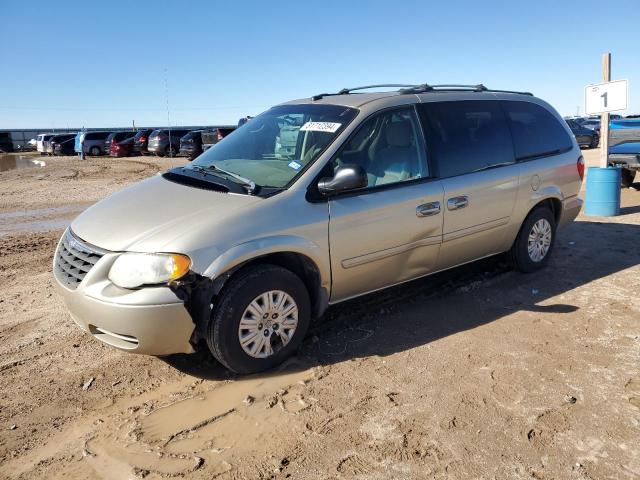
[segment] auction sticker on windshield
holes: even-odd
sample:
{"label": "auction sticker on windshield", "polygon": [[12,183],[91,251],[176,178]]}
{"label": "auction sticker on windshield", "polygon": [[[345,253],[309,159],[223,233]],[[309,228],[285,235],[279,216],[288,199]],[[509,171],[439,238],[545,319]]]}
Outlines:
{"label": "auction sticker on windshield", "polygon": [[326,122],[307,122],[299,129],[302,131],[312,131],[321,132],[334,133],[341,127],[342,123]]}

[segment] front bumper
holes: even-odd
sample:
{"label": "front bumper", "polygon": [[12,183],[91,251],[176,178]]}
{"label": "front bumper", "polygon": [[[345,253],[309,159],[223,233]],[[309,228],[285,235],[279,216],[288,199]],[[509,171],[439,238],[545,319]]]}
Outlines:
{"label": "front bumper", "polygon": [[[97,262],[75,288],[63,284],[54,273],[55,282],[74,321],[84,330],[98,340],[127,352],[160,356],[177,353],[192,353],[194,349],[190,341],[195,325],[184,304],[169,287],[153,287],[131,290],[119,288],[108,280],[108,272],[118,255],[117,253],[106,253]],[[59,256],[56,251],[55,263]]]}

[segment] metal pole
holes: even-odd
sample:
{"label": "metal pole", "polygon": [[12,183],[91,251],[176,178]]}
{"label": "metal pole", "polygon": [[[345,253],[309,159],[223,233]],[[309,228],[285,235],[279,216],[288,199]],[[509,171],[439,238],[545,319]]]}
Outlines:
{"label": "metal pole", "polygon": [[165,90],[166,101],[167,119],[167,123],[169,139],[169,156],[173,158],[171,143],[171,128],[170,124],[169,103],[168,77],[167,69],[166,66],[164,70]]}
{"label": "metal pole", "polygon": [[[600,168],[607,168],[608,166],[609,131],[609,113],[603,113],[601,116],[600,143]],[[611,82],[611,53],[604,53],[602,59],[602,66],[603,82]]]}

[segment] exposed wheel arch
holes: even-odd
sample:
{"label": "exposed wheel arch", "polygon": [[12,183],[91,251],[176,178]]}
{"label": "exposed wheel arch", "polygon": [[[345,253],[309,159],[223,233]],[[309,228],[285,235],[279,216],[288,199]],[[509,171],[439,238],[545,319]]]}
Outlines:
{"label": "exposed wheel arch", "polygon": [[267,254],[253,258],[233,268],[230,275],[226,276],[227,279],[241,270],[248,267],[260,264],[268,264],[280,266],[296,274],[303,282],[309,293],[312,309],[312,318],[317,318],[323,314],[328,304],[328,293],[321,285],[321,278],[319,269],[312,259],[303,254],[296,252],[278,252]]}
{"label": "exposed wheel arch", "polygon": [[185,300],[187,308],[196,324],[191,344],[197,344],[199,340],[203,338],[210,320],[211,306],[215,304],[216,300],[220,295],[224,295],[224,289],[231,279],[242,271],[257,265],[276,265],[291,271],[301,279],[308,293],[311,304],[311,320],[321,317],[328,306],[329,298],[329,292],[322,286],[320,270],[313,260],[306,255],[296,252],[285,252],[270,253],[255,257],[237,265],[212,279],[208,277],[202,277],[194,286],[179,296]]}

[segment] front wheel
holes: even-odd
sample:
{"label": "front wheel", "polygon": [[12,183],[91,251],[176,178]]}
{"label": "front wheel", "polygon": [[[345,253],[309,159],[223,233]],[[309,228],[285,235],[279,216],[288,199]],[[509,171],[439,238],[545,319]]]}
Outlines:
{"label": "front wheel", "polygon": [[549,259],[554,245],[556,228],[555,218],[551,210],[545,207],[538,207],[530,213],[525,220],[515,241],[509,253],[510,260],[514,267],[519,270],[526,273],[534,272],[545,266]]}
{"label": "front wheel", "polygon": [[310,300],[306,287],[299,277],[287,269],[273,265],[260,265],[246,268],[231,278],[219,296],[219,300],[212,312],[206,336],[208,347],[217,360],[230,370],[240,374],[254,373],[275,367],[295,352],[301,343],[310,324]]}

